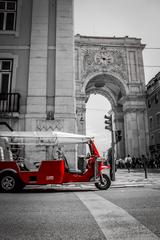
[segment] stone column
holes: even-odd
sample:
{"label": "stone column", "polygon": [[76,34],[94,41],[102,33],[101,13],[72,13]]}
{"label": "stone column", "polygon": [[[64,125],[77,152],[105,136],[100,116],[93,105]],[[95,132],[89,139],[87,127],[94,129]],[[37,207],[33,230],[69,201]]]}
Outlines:
{"label": "stone column", "polygon": [[[40,120],[46,119],[46,97],[47,75],[47,61],[48,39],[48,8],[49,0],[33,0],[32,16],[31,37],[30,47],[29,70],[28,90],[27,105],[27,112],[25,117],[26,119],[26,130],[33,131],[37,130],[37,121]],[[35,168],[33,162],[37,161],[37,151],[36,146],[26,146],[25,151],[25,157],[29,159],[28,161],[28,168]],[[38,159],[41,160],[47,158],[43,147],[38,149]]]}
{"label": "stone column", "polygon": [[36,130],[36,118],[42,118],[40,119],[46,118],[46,94],[47,72],[47,60],[48,38],[48,0],[33,0],[32,18],[31,35],[30,55],[29,64],[29,71],[28,92],[27,103],[26,126],[26,130]]}
{"label": "stone column", "polygon": [[64,131],[71,132],[76,132],[75,105],[75,97],[74,64],[74,44],[73,21],[73,0],[57,0],[57,6],[56,13],[57,11],[56,24],[56,75],[55,98],[55,119],[63,119]]}
{"label": "stone column", "polygon": [[129,155],[139,157],[143,154],[147,155],[146,154],[147,150],[147,128],[146,121],[147,123],[146,116],[146,110],[145,103],[143,102],[137,101],[137,105],[135,102],[128,102],[128,105],[124,104],[123,109],[124,107],[124,116],[125,136],[125,144],[126,154],[131,154]]}

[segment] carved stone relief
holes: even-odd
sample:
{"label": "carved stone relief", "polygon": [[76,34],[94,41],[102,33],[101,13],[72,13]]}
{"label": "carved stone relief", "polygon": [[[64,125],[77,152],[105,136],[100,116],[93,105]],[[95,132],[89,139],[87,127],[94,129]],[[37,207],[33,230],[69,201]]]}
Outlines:
{"label": "carved stone relief", "polygon": [[105,72],[109,74],[115,74],[119,76],[124,80],[126,81],[127,77],[126,58],[124,50],[114,48],[104,47],[100,47],[98,48],[89,48],[82,48],[81,51],[81,56],[82,66],[81,73],[82,79],[84,79],[94,73]]}
{"label": "carved stone relief", "polygon": [[63,131],[63,122],[60,120],[53,120],[55,121],[49,120],[37,120],[36,123],[38,132],[39,131]]}

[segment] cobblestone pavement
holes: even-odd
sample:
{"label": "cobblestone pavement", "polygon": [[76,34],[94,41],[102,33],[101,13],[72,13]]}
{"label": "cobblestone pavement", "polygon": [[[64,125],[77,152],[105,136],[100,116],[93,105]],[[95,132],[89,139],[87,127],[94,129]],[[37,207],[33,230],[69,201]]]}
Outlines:
{"label": "cobblestone pavement", "polygon": [[121,187],[144,186],[149,186],[160,187],[160,169],[148,169],[147,172],[147,178],[145,178],[145,174],[143,169],[131,169],[130,173],[128,173],[127,169],[119,169],[116,171],[115,180],[116,181],[112,181],[112,187]]}

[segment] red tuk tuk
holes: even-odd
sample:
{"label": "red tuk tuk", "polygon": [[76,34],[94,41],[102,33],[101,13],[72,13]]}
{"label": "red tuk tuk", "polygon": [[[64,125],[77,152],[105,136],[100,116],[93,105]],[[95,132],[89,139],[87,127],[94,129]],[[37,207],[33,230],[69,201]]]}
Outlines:
{"label": "red tuk tuk", "polygon": [[88,136],[69,133],[49,131],[47,132],[42,131],[40,132],[28,132],[16,131],[10,132],[0,131],[0,190],[3,192],[13,192],[21,189],[28,185],[64,184],[77,183],[94,183],[97,188],[101,190],[105,190],[109,188],[111,184],[111,180],[107,171],[111,167],[103,165],[103,161],[94,143],[93,138]]}

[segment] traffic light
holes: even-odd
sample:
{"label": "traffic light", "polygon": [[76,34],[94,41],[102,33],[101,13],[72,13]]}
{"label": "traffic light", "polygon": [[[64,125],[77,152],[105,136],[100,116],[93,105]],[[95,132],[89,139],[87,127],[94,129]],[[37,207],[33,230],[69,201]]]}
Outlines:
{"label": "traffic light", "polygon": [[121,142],[122,137],[121,132],[121,130],[118,130],[114,133],[116,134],[115,138],[116,136],[116,142],[117,144],[120,140]]}
{"label": "traffic light", "polygon": [[105,129],[107,129],[111,131],[112,131],[112,116],[111,115],[109,116],[105,115],[104,118],[106,119],[104,123],[105,123]]}

